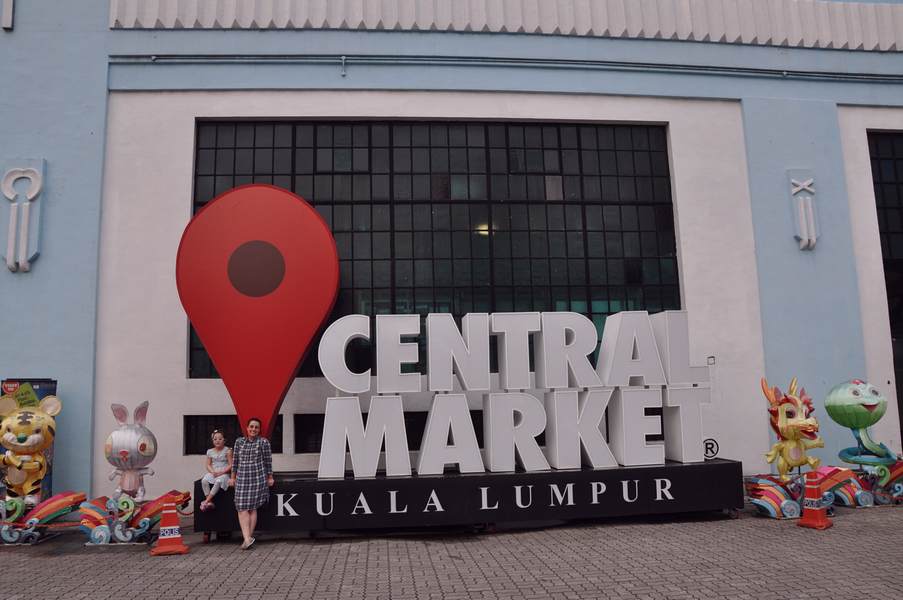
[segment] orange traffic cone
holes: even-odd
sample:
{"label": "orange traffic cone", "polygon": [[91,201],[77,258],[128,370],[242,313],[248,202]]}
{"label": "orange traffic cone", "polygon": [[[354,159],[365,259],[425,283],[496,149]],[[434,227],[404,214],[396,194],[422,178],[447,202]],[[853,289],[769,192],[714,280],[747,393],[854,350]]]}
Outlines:
{"label": "orange traffic cone", "polygon": [[805,527],[823,530],[833,526],[832,522],[827,515],[827,508],[822,501],[822,495],[819,484],[820,480],[820,476],[817,472],[811,471],[806,473],[805,482],[805,493],[803,501],[803,510],[802,517],[798,523],[799,527]]}
{"label": "orange traffic cone", "polygon": [[167,502],[164,506],[160,523],[159,538],[156,544],[150,551],[152,556],[156,556],[182,554],[188,554],[189,548],[183,544],[180,528],[179,518],[175,504],[171,502]]}

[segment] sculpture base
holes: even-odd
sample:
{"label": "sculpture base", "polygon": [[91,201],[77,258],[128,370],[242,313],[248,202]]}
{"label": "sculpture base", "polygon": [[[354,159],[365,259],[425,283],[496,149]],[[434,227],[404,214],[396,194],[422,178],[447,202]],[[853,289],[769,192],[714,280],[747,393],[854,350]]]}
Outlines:
{"label": "sculpture base", "polygon": [[[742,466],[740,462],[717,459],[700,463],[686,464],[670,462],[663,465],[592,470],[566,470],[524,473],[447,474],[440,476],[384,477],[335,480],[318,480],[315,473],[277,473],[268,504],[258,510],[258,530],[305,532],[416,528],[559,521],[629,516],[740,509],[743,505]],[[222,532],[239,530],[231,489],[216,496],[214,509],[202,513],[199,506],[204,496],[197,480],[194,495],[194,529],[199,532]]]}

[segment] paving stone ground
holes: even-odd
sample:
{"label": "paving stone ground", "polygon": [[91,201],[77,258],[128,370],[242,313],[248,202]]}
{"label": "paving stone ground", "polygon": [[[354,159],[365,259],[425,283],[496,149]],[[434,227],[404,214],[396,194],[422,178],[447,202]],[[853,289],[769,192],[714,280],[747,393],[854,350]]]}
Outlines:
{"label": "paving stone ground", "polygon": [[192,552],[184,556],[150,558],[146,546],[84,548],[82,535],[68,534],[35,546],[0,547],[0,598],[15,600],[58,599],[165,599],[214,600],[390,598],[394,600],[513,598],[767,599],[903,598],[903,507],[884,507],[865,510],[838,509],[832,530],[818,531],[798,528],[796,522],[761,519],[747,510],[734,520],[713,516],[676,517],[583,523],[540,529],[478,534],[448,532],[440,534],[319,539],[261,537],[255,548],[242,552],[236,543],[202,543],[200,534],[185,535]]}

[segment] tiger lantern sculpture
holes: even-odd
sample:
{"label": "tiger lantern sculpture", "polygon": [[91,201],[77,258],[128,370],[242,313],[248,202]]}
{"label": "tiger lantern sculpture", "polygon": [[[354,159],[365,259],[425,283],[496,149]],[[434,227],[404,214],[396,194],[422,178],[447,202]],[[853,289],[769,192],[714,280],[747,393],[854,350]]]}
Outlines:
{"label": "tiger lantern sculpture", "polygon": [[41,501],[42,481],[49,469],[43,452],[53,444],[56,424],[54,418],[61,410],[61,403],[57,397],[51,395],[43,398],[37,407],[19,407],[15,399],[11,396],[0,397],[0,442],[7,450],[2,456],[1,464],[7,467],[4,482],[7,489],[7,499],[23,498],[26,505],[35,506]]}
{"label": "tiger lantern sculpture", "polygon": [[777,469],[783,482],[791,479],[789,473],[793,468],[807,465],[814,470],[820,466],[820,458],[806,456],[808,449],[824,447],[824,441],[818,437],[819,426],[816,418],[811,415],[814,409],[811,399],[803,388],[798,391],[796,377],[792,380],[786,395],[777,387],[770,388],[766,379],[762,377],[761,382],[762,391],[769,403],[770,423],[779,439],[765,456],[768,463],[777,462]]}

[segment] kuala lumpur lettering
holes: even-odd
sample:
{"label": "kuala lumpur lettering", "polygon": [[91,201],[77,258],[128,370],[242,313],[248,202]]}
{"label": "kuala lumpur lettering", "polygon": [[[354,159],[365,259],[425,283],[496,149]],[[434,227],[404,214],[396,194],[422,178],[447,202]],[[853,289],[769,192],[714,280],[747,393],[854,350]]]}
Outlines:
{"label": "kuala lumpur lettering", "polygon": [[[499,511],[503,504],[518,511],[534,509],[565,509],[579,504],[598,505],[609,495],[608,501],[630,504],[638,501],[641,494],[648,495],[651,502],[669,502],[675,499],[671,491],[672,481],[667,478],[662,477],[644,481],[633,479],[618,480],[610,492],[606,483],[601,481],[590,481],[580,485],[573,483],[559,483],[494,486],[480,486],[468,492],[479,495],[477,510],[491,518],[492,511]],[[420,513],[444,513],[452,503],[462,503],[462,498],[434,488],[414,491],[386,490],[381,492],[367,491],[341,495],[336,500],[336,492],[290,493],[276,493],[275,516],[282,518],[299,517],[305,513],[322,517],[352,517],[379,514],[384,516]]]}
{"label": "kuala lumpur lettering", "polygon": [[[464,316],[459,329],[451,314],[428,314],[423,333],[419,315],[379,315],[375,317],[376,373],[352,371],[345,362],[346,347],[355,339],[371,340],[371,319],[364,315],[348,315],[332,323],[323,334],[318,351],[319,365],[326,379],[342,394],[327,399],[318,473],[320,479],[344,478],[347,452],[355,478],[375,476],[382,457],[386,476],[411,476],[413,471],[407,440],[402,395],[427,391],[434,393],[417,458],[416,472],[420,475],[441,475],[448,465],[463,473],[514,472],[518,465],[527,472],[553,470],[663,464],[666,459],[684,463],[703,461],[701,405],[711,401],[709,367],[691,365],[686,312],[668,311],[649,316],[645,311],[628,311],[607,317],[600,346],[595,325],[587,317],[573,312],[471,313]],[[484,448],[480,451],[467,397],[482,403]],[[420,361],[417,337],[425,332],[426,362],[425,378],[402,367]],[[496,338],[498,373],[490,372],[490,337]],[[372,393],[374,384],[365,427],[359,394]],[[574,490],[563,488],[550,492],[564,504]],[[370,504],[360,497],[354,514],[366,514]],[[433,494],[426,506],[437,511],[441,500]],[[647,442],[647,436],[663,434],[664,444]],[[646,416],[646,408],[660,408],[663,416]],[[667,488],[657,487],[657,496],[667,498]],[[545,448],[536,441],[545,432]]]}

